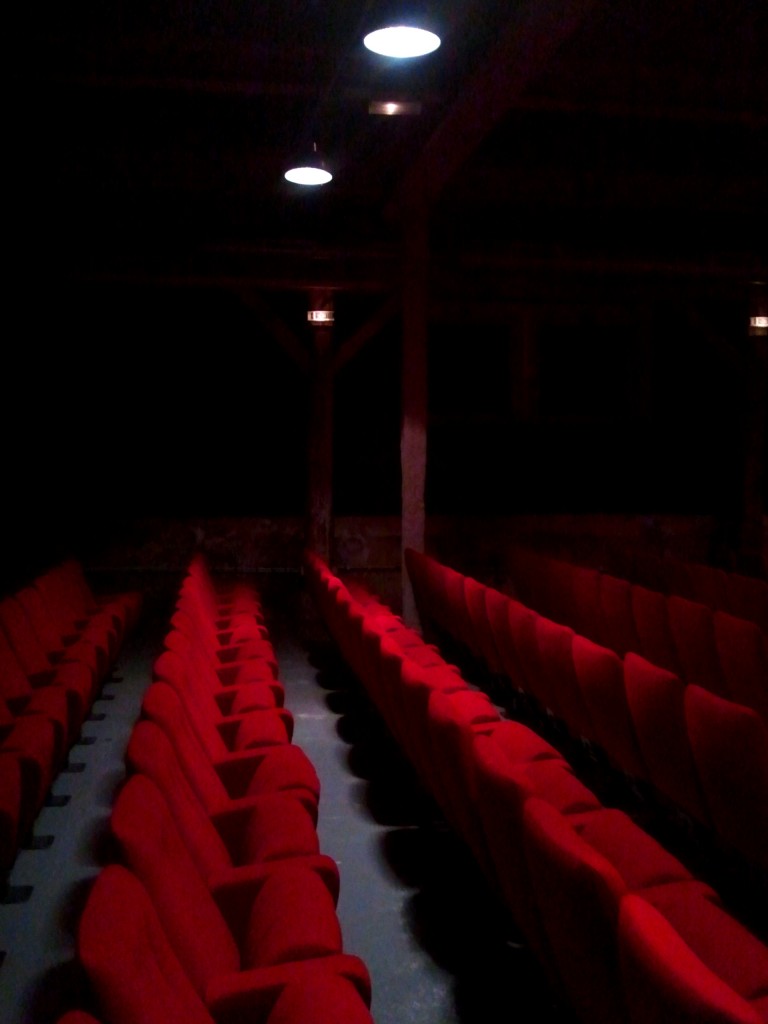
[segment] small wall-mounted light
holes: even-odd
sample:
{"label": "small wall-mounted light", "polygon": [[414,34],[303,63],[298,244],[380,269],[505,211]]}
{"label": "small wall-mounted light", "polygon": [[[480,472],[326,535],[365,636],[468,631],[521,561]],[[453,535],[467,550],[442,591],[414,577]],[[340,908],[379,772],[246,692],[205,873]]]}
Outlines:
{"label": "small wall-mounted light", "polygon": [[334,311],[330,309],[319,309],[317,310],[311,310],[307,312],[307,318],[308,322],[316,324],[334,324]]}
{"label": "small wall-mounted light", "polygon": [[421,114],[422,110],[422,106],[421,102],[415,101],[370,101],[368,109],[369,114],[387,116],[412,116]]}
{"label": "small wall-mounted light", "polygon": [[768,288],[764,282],[756,281],[751,285],[749,320],[749,337],[763,337],[768,336]]}

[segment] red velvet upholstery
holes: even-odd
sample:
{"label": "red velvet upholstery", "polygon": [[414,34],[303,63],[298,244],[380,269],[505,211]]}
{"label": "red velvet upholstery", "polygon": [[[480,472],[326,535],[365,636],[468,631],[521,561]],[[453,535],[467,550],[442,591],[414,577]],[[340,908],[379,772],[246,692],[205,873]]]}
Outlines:
{"label": "red velvet upholstery", "polygon": [[137,621],[142,602],[141,594],[137,591],[130,591],[117,594],[94,594],[87,580],[81,564],[73,558],[61,564],[58,568],[64,587],[68,589],[73,603],[78,599],[85,614],[99,610],[105,611],[121,619],[125,624],[126,630],[130,631]]}
{"label": "red velvet upholstery", "polygon": [[691,562],[685,562],[684,571],[688,578],[688,589],[679,591],[680,596],[705,605],[711,610],[728,608],[729,604],[728,589],[728,573],[722,569],[708,565]]}
{"label": "red velvet upholstery", "polygon": [[[4,634],[0,630],[0,696],[15,714],[40,714],[53,722],[57,738],[57,748],[62,755],[68,745],[75,737],[80,724],[80,716],[85,708],[78,693],[73,698],[65,686],[56,684],[54,675],[54,681],[34,687],[21,667]],[[62,666],[59,670],[59,678],[72,671],[72,666]]]}
{"label": "red velvet upholstery", "polygon": [[595,569],[579,566],[569,566],[566,574],[568,579],[567,607],[563,609],[565,614],[561,622],[570,626],[577,632],[583,635],[594,637],[600,627],[601,601],[601,584],[600,573]]}
{"label": "red velvet upholstery", "polygon": [[213,758],[205,749],[188,719],[184,707],[175,691],[165,683],[155,683],[147,689],[142,705],[142,713],[161,727],[172,743],[184,772],[209,813],[213,813],[234,798],[282,790],[296,790],[316,804],[319,797],[319,781],[316,772],[304,753],[298,747],[288,744],[251,751],[244,751]]}
{"label": "red velvet upholstery", "polygon": [[619,900],[626,891],[624,882],[611,864],[578,836],[565,818],[546,802],[531,797],[523,806],[523,838],[530,878],[556,968],[570,1000],[581,1019],[602,1024],[617,1024],[624,1016],[619,975],[616,931]]}
{"label": "red velvet upholstery", "polygon": [[428,706],[428,727],[429,745],[434,768],[432,775],[432,792],[443,810],[448,821],[465,840],[486,872],[491,870],[491,859],[486,847],[483,828],[475,799],[474,776],[474,737],[477,731],[491,731],[502,722],[490,702],[474,699],[480,695],[472,691],[449,693],[433,690],[430,694]]}
{"label": "red velvet upholstery", "polygon": [[616,809],[602,808],[596,811],[568,815],[568,819],[575,832],[586,842],[609,861],[630,891],[649,890],[671,884],[694,882],[691,872],[656,841],[639,827],[628,815]]}
{"label": "red velvet upholstery", "polygon": [[668,885],[642,894],[664,917],[703,964],[735,992],[749,1002],[764,1022],[768,1020],[768,949],[721,906],[715,894],[705,886],[690,883],[682,885]]}
{"label": "red velvet upholstery", "polygon": [[536,619],[535,626],[539,655],[540,676],[547,696],[547,705],[567,726],[572,735],[594,742],[597,736],[575,672],[572,650],[574,634],[570,627],[558,624],[542,616]]}
{"label": "red velvet upholstery", "polygon": [[768,632],[768,583],[764,580],[742,575],[737,573],[729,573],[727,581],[728,609],[734,616],[742,617],[751,621],[760,627],[763,631]]}
{"label": "red velvet upholstery", "polygon": [[475,652],[492,675],[499,676],[504,674],[504,665],[496,643],[495,635],[490,623],[488,608],[488,594],[489,588],[469,577],[465,577],[465,598],[475,643]]}
{"label": "red velvet upholstery", "polygon": [[768,686],[764,683],[768,676],[768,638],[761,628],[754,623],[723,612],[716,612],[712,618],[717,652],[727,694],[735,702],[753,708],[768,724]]}
{"label": "red velvet upholstery", "polygon": [[618,931],[621,976],[629,1024],[761,1024],[766,1018],[761,1015],[701,961],[670,924],[656,909],[640,897],[628,894],[621,902]]}
{"label": "red velvet upholstery", "polygon": [[668,609],[670,628],[676,646],[682,677],[688,683],[696,684],[721,695],[727,695],[721,671],[715,641],[712,609],[703,604],[672,595],[668,599]]}
{"label": "red velvet upholstery", "polygon": [[[315,577],[321,608],[332,608],[333,631],[341,647],[359,659],[362,677],[396,736],[443,807],[447,817],[468,842],[515,917],[533,950],[559,979],[583,1020],[618,1024],[629,1019],[618,945],[619,910],[630,892],[639,893],[664,919],[683,947],[709,971],[738,1005],[740,996],[764,1019],[763,1005],[768,999],[764,965],[768,951],[719,906],[715,894],[621,812],[603,808],[552,747],[522,726],[486,715],[475,694],[451,671],[441,680],[440,668],[415,665],[378,626],[365,631],[365,607],[337,588],[327,603],[322,588],[334,588],[332,577],[317,570]],[[623,659],[491,590],[483,593],[497,658],[547,706],[576,721],[583,714],[618,766],[638,777],[648,777],[668,800],[706,823],[709,819],[688,739],[686,711],[696,687],[687,687],[676,675],[631,652]],[[464,637],[451,619],[448,577],[438,564],[415,553],[407,557],[428,616]],[[531,556],[537,578],[527,582],[549,607],[564,609],[575,578],[566,564]],[[674,654],[664,596],[652,594],[646,603],[642,589],[632,588],[645,627],[662,624],[661,646]],[[662,978],[647,1003],[650,1008],[672,1006]],[[464,607],[478,607],[480,589],[464,586]],[[627,986],[627,999],[637,1011],[636,991]],[[617,586],[626,607],[628,588]],[[473,646],[481,654],[488,639]],[[750,725],[760,720],[745,711]],[[678,1020],[660,1015],[647,1020]],[[565,591],[556,596],[553,581]]]}
{"label": "red velvet upholstery", "polygon": [[251,745],[289,742],[293,732],[293,718],[289,711],[276,705],[272,688],[263,682],[225,688],[226,692],[207,685],[205,679],[194,670],[194,661],[186,662],[169,650],[156,661],[154,669],[155,678],[167,681],[178,693],[188,709],[189,716],[204,742],[215,755],[225,750],[243,749]]}
{"label": "red velvet upholstery", "polygon": [[654,664],[679,674],[681,669],[678,658],[676,646],[670,628],[666,595],[634,584],[631,590],[632,606],[636,631],[639,644],[639,654]]}
{"label": "red velvet upholstery", "polygon": [[359,991],[352,982],[341,974],[320,971],[310,983],[297,983],[284,986],[269,1015],[267,1024],[352,1024],[373,1024],[373,1020]]}
{"label": "red velvet upholstery", "polygon": [[[0,602],[0,624],[23,669],[28,676],[49,676],[61,652],[47,652],[37,634],[24,609],[15,598],[9,597]],[[97,679],[95,666],[91,662],[76,657],[83,652],[77,651],[71,660],[79,661],[89,671],[88,681],[83,683],[82,696],[84,700],[91,701]]]}
{"label": "red velvet upholstery", "polygon": [[595,731],[595,740],[616,767],[640,780],[646,777],[646,770],[638,744],[624,686],[624,664],[617,654],[580,636],[574,636],[572,649],[574,669],[577,681]]}
{"label": "red velvet upholstery", "polygon": [[273,680],[254,679],[241,684],[222,687],[215,673],[208,674],[198,659],[191,654],[183,654],[175,650],[167,650],[156,659],[153,668],[153,680],[166,682],[173,687],[182,695],[188,692],[192,698],[197,693],[204,696],[209,701],[213,699],[221,715],[237,714],[254,709],[262,710],[282,706],[284,701],[284,689]]}
{"label": "red velvet upholstery", "polygon": [[[632,605],[632,589],[629,581],[604,573],[599,576],[599,627],[596,633],[600,643],[622,656],[629,651],[640,652],[640,643],[637,635]],[[589,636],[594,634],[584,633]]]}
{"label": "red velvet upholstery", "polygon": [[768,870],[768,728],[756,712],[723,699],[697,686],[689,685],[684,696],[688,733],[698,776],[713,823],[721,838],[754,863]]}
{"label": "red velvet upholstery", "polygon": [[[257,873],[241,874],[237,892],[229,895],[229,902],[237,904],[238,922],[228,924],[196,868],[180,836],[167,805],[156,786],[147,777],[136,775],[127,782],[115,805],[110,822],[127,865],[145,885],[171,943],[198,993],[204,998],[209,982],[218,976],[253,968],[341,952],[341,936],[331,893],[320,874],[303,863],[286,861],[272,864]],[[336,866],[322,857],[324,871]]]}
{"label": "red velvet upholstery", "polygon": [[81,661],[92,670],[97,681],[103,680],[111,662],[112,654],[116,651],[114,639],[96,625],[73,631],[64,623],[57,621],[50,613],[39,591],[33,587],[25,587],[14,596],[22,607],[45,650],[49,652],[61,652],[64,659]]}
{"label": "red velvet upholstery", "polygon": [[649,779],[659,792],[699,821],[709,824],[710,820],[700,788],[689,743],[684,704],[685,685],[678,677],[634,654],[628,654],[624,661],[626,694],[638,742]]}
{"label": "red velvet upholstery", "polygon": [[485,595],[488,619],[494,642],[499,654],[501,666],[500,670],[507,678],[514,689],[523,690],[528,689],[523,668],[521,664],[510,628],[510,617],[518,610],[522,610],[523,606],[496,590],[487,587]]}
{"label": "red velvet upholstery", "polygon": [[46,795],[61,764],[61,757],[54,724],[42,715],[28,715],[10,716],[6,718],[6,727],[0,730],[0,752],[14,755],[18,762],[21,774],[21,822],[24,828],[28,827],[42,806]]}
{"label": "red velvet upholstery", "polygon": [[212,1024],[212,1018],[181,965],[168,940],[146,891],[134,875],[120,865],[106,867],[97,877],[80,920],[78,932],[78,954],[98,999],[101,1011],[108,1024]]}
{"label": "red velvet upholstery", "polygon": [[[53,665],[44,652],[21,608],[9,598],[0,603],[0,667],[5,668],[15,662],[17,668],[11,668],[8,679],[2,683],[3,695],[13,708],[13,700],[29,700],[33,690],[56,687],[66,691],[66,713],[60,705],[56,710],[56,719],[66,731],[70,739],[74,738],[93,700],[94,682],[93,674],[87,666],[75,662]],[[57,705],[61,698],[56,698]]]}
{"label": "red velvet upholstery", "polygon": [[245,657],[262,659],[271,666],[276,674],[277,666],[272,646],[260,627],[254,620],[250,626],[239,622],[236,629],[220,634],[196,605],[192,605],[187,601],[174,614],[171,619],[171,626],[191,638],[193,637],[201,644],[211,657],[220,661],[241,660]]}
{"label": "red velvet upholstery", "polygon": [[206,881],[217,872],[234,865],[255,863],[288,857],[318,854],[318,842],[313,814],[295,796],[267,793],[251,799],[246,806],[226,807],[207,811],[184,774],[169,739],[154,722],[143,721],[134,726],[126,753],[126,763],[131,771],[150,777],[165,796],[177,826],[198,869]]}

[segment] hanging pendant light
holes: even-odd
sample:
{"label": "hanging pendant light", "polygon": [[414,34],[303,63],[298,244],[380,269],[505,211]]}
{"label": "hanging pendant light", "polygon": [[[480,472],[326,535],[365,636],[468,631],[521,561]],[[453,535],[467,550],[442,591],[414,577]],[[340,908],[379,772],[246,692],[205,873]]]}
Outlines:
{"label": "hanging pendant light", "polygon": [[284,175],[285,179],[292,183],[307,186],[317,186],[326,184],[332,180],[332,175],[317,150],[317,144],[313,143],[312,151],[308,156],[296,162]]}
{"label": "hanging pendant light", "polygon": [[375,53],[399,60],[408,60],[434,52],[441,44],[439,24],[428,0],[369,0],[373,8],[366,17],[366,31],[363,41],[365,47]]}
{"label": "hanging pendant light", "polygon": [[422,56],[435,51],[441,44],[440,37],[434,32],[414,25],[402,24],[391,24],[368,33],[362,40],[366,48],[380,55],[400,59],[407,59]]}

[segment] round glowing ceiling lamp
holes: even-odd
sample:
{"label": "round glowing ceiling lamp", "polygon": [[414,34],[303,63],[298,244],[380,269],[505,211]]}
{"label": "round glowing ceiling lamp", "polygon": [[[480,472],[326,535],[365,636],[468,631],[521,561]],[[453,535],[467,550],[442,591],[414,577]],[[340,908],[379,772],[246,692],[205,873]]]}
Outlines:
{"label": "round glowing ceiling lamp", "polygon": [[298,162],[284,174],[285,179],[292,183],[307,186],[317,186],[326,184],[332,180],[332,175],[317,151],[317,145],[313,144],[312,153],[305,159]]}
{"label": "round glowing ceiling lamp", "polygon": [[440,37],[431,31],[413,26],[401,25],[394,25],[373,31],[365,36],[363,40],[365,47],[374,52],[381,55],[401,59],[419,57],[435,51],[441,44]]}

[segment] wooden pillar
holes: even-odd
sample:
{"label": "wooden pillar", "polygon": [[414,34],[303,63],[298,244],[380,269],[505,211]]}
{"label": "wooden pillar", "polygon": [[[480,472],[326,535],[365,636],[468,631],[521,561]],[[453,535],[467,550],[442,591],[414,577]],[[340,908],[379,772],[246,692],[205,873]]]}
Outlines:
{"label": "wooden pillar", "polygon": [[741,535],[741,568],[749,572],[761,573],[767,570],[763,545],[763,521],[766,511],[764,497],[764,482],[766,471],[766,430],[768,426],[765,405],[768,398],[768,285],[754,284],[750,298],[749,349],[747,356],[747,377],[743,511]]}
{"label": "wooden pillar", "polygon": [[[330,562],[332,555],[332,535],[333,419],[333,326],[331,322],[311,322],[313,346],[308,447],[308,512],[307,545],[324,559]],[[322,310],[333,315],[333,294],[320,289],[313,289],[309,296],[311,310]]]}
{"label": "wooden pillar", "polygon": [[409,547],[423,551],[425,535],[425,493],[427,446],[427,358],[428,302],[427,274],[428,262],[428,234],[426,212],[422,210],[406,217],[404,225],[402,368],[401,474],[402,480],[401,518],[402,590],[403,620],[409,625],[416,625],[418,621],[415,603],[404,561],[404,550]]}

